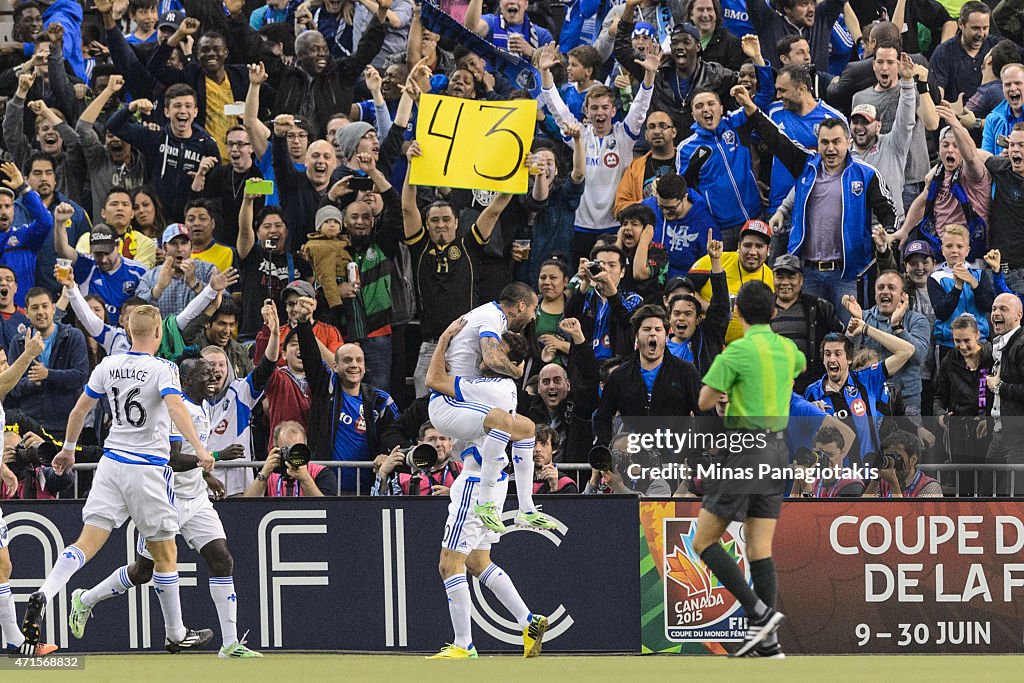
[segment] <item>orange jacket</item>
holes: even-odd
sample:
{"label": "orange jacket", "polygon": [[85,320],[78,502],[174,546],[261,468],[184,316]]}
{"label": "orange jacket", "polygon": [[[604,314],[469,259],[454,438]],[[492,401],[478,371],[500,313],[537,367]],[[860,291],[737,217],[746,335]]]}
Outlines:
{"label": "orange jacket", "polygon": [[649,151],[631,162],[619,183],[616,193],[613,209],[616,216],[627,206],[644,201],[643,188],[645,176],[646,164],[652,153]]}

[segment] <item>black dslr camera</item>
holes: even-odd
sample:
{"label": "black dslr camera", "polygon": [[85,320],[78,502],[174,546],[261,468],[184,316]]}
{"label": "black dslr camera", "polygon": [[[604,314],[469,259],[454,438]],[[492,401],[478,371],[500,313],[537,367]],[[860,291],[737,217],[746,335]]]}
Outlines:
{"label": "black dslr camera", "polygon": [[[879,470],[886,469],[895,469],[896,473],[903,474],[905,470],[905,465],[902,457],[897,454],[888,452],[883,452],[882,454],[874,454],[874,458],[870,460],[871,466]],[[869,458],[864,459],[869,461]]]}
{"label": "black dslr camera", "polygon": [[819,449],[811,449],[804,447],[800,447],[796,452],[794,459],[794,463],[807,468],[811,468],[821,466],[827,466],[830,462],[828,454]]}
{"label": "black dslr camera", "polygon": [[599,445],[593,447],[588,454],[588,460],[591,467],[599,471],[616,471],[624,480],[636,478],[629,474],[629,470],[632,465],[636,465],[644,469],[651,469],[657,467],[660,463],[659,453],[641,448],[637,453],[631,453],[618,449],[610,449],[604,446]]}
{"label": "black dslr camera", "polygon": [[401,450],[406,456],[406,463],[409,468],[415,470],[430,471],[436,464],[438,460],[438,454],[436,448],[432,445],[428,443],[423,443]]}
{"label": "black dslr camera", "polygon": [[297,469],[308,464],[311,459],[311,449],[307,444],[301,443],[297,443],[280,449],[280,462],[275,470],[280,476],[286,476],[289,464],[293,469]]}
{"label": "black dslr camera", "polygon": [[53,458],[60,452],[60,448],[52,442],[42,442],[35,446],[26,446],[23,440],[15,446],[15,461],[19,466],[24,467],[35,468],[41,466],[49,466],[52,462]]}
{"label": "black dslr camera", "polygon": [[592,260],[587,262],[586,267],[591,276],[596,276],[602,272],[603,272],[604,268],[601,262],[596,260]]}

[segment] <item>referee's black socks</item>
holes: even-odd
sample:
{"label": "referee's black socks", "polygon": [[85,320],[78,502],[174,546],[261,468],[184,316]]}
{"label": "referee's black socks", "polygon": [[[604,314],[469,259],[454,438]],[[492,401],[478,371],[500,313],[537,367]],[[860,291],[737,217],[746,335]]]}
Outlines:
{"label": "referee's black socks", "polygon": [[[713,543],[700,554],[701,559],[711,570],[718,579],[742,604],[747,614],[756,623],[765,618],[768,608],[755,592],[751,589],[737,563],[725,550],[720,543]],[[774,564],[771,569],[774,578]]]}
{"label": "referee's black socks", "polygon": [[760,560],[752,561],[750,566],[754,589],[758,597],[770,608],[775,608],[777,592],[777,576],[775,566],[772,558],[768,557]]}

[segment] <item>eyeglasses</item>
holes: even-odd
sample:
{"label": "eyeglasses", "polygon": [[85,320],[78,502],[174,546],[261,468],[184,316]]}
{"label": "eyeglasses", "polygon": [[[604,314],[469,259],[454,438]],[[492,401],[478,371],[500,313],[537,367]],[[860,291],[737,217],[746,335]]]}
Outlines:
{"label": "eyeglasses", "polygon": [[664,130],[674,128],[674,125],[670,123],[649,123],[645,126],[647,130]]}
{"label": "eyeglasses", "polygon": [[226,145],[229,149],[232,148],[242,148],[251,146],[251,142],[233,141],[227,141]]}
{"label": "eyeglasses", "polygon": [[302,132],[292,132],[286,133],[286,139],[294,140],[301,139],[308,139],[308,133],[304,131]]}

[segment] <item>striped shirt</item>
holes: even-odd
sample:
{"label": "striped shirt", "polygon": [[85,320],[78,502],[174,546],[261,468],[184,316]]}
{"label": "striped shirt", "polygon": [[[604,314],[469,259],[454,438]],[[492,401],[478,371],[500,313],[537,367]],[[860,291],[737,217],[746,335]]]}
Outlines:
{"label": "striped shirt", "polygon": [[806,359],[793,342],[773,332],[769,325],[752,325],[743,337],[730,344],[717,356],[703,379],[704,384],[729,396],[729,403],[726,410],[725,424],[726,428],[755,429],[768,429],[774,432],[780,431],[787,426],[793,381],[806,368]]}

